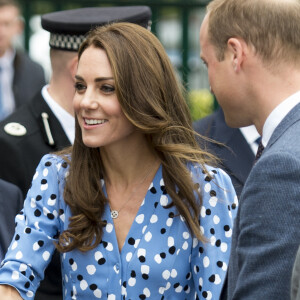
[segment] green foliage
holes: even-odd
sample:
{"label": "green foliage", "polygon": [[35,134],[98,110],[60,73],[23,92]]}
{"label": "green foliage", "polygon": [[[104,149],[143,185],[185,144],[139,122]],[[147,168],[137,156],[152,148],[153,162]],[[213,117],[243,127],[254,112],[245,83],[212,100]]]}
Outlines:
{"label": "green foliage", "polygon": [[200,119],[214,112],[214,98],[210,91],[206,89],[201,89],[199,90],[193,90],[188,93],[188,103],[193,121]]}

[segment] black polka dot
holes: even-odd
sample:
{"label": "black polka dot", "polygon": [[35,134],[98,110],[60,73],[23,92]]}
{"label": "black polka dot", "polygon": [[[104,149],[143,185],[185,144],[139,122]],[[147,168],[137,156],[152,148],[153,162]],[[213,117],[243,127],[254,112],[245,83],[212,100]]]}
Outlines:
{"label": "black polka dot", "polygon": [[210,209],[206,209],[206,215],[211,215],[211,210]]}
{"label": "black polka dot", "polygon": [[15,239],[16,241],[20,239],[20,236],[17,234],[15,237]]}
{"label": "black polka dot", "polygon": [[38,209],[37,208],[34,212],[34,214],[36,217],[40,217],[41,215],[41,211]]}
{"label": "black polka dot", "polygon": [[212,190],[210,192],[210,196],[212,197],[216,196],[216,191]]}
{"label": "black polka dot", "polygon": [[148,274],[142,274],[142,278],[145,280],[148,280],[149,276]]}
{"label": "black polka dot", "polygon": [[48,160],[45,164],[46,167],[48,167],[52,165],[53,164],[49,161]]}
{"label": "black polka dot", "polygon": [[144,263],[146,260],[147,259],[143,256],[140,256],[139,259],[140,262]]}
{"label": "black polka dot", "polygon": [[185,284],[184,291],[187,291],[189,287],[190,286],[186,285]]}
{"label": "black polka dot", "polygon": [[44,241],[40,240],[37,242],[40,247],[42,247],[44,245]]}
{"label": "black polka dot", "polygon": [[37,195],[36,197],[36,201],[40,201],[42,198],[42,196],[41,195]]}
{"label": "black polka dot", "polygon": [[202,296],[205,298],[207,298],[208,294],[205,290],[203,293],[202,291]]}
{"label": "black polka dot", "polygon": [[230,226],[229,225],[225,225],[224,228],[224,229],[227,233],[230,229]]}
{"label": "black polka dot", "polygon": [[155,208],[157,208],[158,202],[155,202],[154,205]]}
{"label": "black polka dot", "polygon": [[162,252],[161,254],[160,252],[160,257],[164,259],[165,257],[166,259],[166,253]]}
{"label": "black polka dot", "polygon": [[30,281],[33,281],[35,277],[33,276],[35,275],[30,275],[29,278]]}
{"label": "black polka dot", "polygon": [[204,252],[204,248],[203,247],[199,247],[199,251],[202,255]]}
{"label": "black polka dot", "polygon": [[90,289],[94,291],[95,290],[97,289],[97,285],[95,284],[91,284],[89,287]]}
{"label": "black polka dot", "polygon": [[26,282],[24,286],[27,290],[30,286],[30,282]]}
{"label": "black polka dot", "polygon": [[128,239],[128,244],[133,245],[135,244],[135,239],[131,237]]}
{"label": "black polka dot", "polygon": [[72,265],[73,265],[74,261],[74,259],[70,258],[69,260],[69,264]]}
{"label": "black polka dot", "polygon": [[170,212],[168,216],[170,217],[168,218],[174,218],[174,213],[172,212]]}
{"label": "black polka dot", "polygon": [[156,194],[157,192],[158,191],[154,188],[156,187],[152,187],[150,190],[151,193]]}
{"label": "black polka dot", "polygon": [[176,250],[175,246],[173,246],[169,248],[169,253],[173,255],[174,254]]}
{"label": "black polka dot", "polygon": [[58,197],[54,194],[51,194],[50,198],[53,200],[57,198]]}
{"label": "black polka dot", "polygon": [[211,180],[212,179],[208,176],[206,176],[204,180],[207,182],[210,182]]}
{"label": "black polka dot", "polygon": [[83,280],[83,276],[82,275],[78,275],[77,278],[80,282],[81,281]]}
{"label": "black polka dot", "polygon": [[211,234],[215,234],[215,232],[214,228],[211,228],[210,231]]}
{"label": "black polka dot", "polygon": [[234,202],[231,206],[233,210],[236,209],[236,204]]}
{"label": "black polka dot", "polygon": [[27,227],[25,230],[25,233],[30,234],[31,232],[31,228]]}
{"label": "black polka dot", "polygon": [[98,260],[98,264],[101,265],[105,264],[106,260],[105,258],[101,258]]}
{"label": "black polka dot", "polygon": [[223,262],[222,261],[218,261],[217,264],[218,267],[221,268],[223,267]]}
{"label": "black polka dot", "polygon": [[166,187],[165,186],[161,186],[161,189],[163,193],[163,195],[166,195],[167,193]]}
{"label": "black polka dot", "polygon": [[215,283],[215,275],[213,275],[209,277],[209,281],[213,283],[214,281]]}
{"label": "black polka dot", "polygon": [[166,231],[165,227],[164,229],[163,227],[160,232],[162,233],[160,234],[164,234]]}
{"label": "black polka dot", "polygon": [[186,278],[187,280],[191,279],[191,275],[192,275],[190,271],[188,274],[187,272]]}
{"label": "black polka dot", "polygon": [[131,277],[134,278],[136,277],[136,273],[133,269],[131,272]]}
{"label": "black polka dot", "polygon": [[64,214],[64,210],[63,209],[59,209],[59,215],[63,215]]}
{"label": "black polka dot", "polygon": [[41,182],[41,184],[47,184],[47,180],[46,179],[42,179]]}
{"label": "black polka dot", "polygon": [[52,213],[48,213],[47,215],[48,219],[53,220],[55,218],[53,214]]}
{"label": "black polka dot", "polygon": [[175,283],[174,286],[175,289],[181,285],[179,283]]}
{"label": "black polka dot", "polygon": [[62,165],[63,168],[67,168],[68,165],[67,162],[63,162]]}
{"label": "black polka dot", "polygon": [[216,242],[216,246],[219,247],[220,247],[221,243],[221,240],[218,239]]}
{"label": "black polka dot", "polygon": [[140,297],[138,298],[142,299],[146,299],[146,296],[143,294],[142,294],[138,296]]}

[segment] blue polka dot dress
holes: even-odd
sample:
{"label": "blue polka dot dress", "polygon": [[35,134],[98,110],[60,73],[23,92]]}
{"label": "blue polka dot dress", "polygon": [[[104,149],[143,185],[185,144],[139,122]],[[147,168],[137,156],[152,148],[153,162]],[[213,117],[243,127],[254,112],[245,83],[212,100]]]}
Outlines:
{"label": "blue polka dot dress", "polygon": [[[121,251],[119,250],[109,206],[105,208],[103,219],[107,222],[101,243],[93,250],[83,253],[77,250],[61,254],[64,299],[107,299],[111,300],[164,299],[172,300],[195,299],[219,299],[227,268],[230,250],[233,219],[237,204],[237,199],[229,177],[220,169],[207,168],[214,178],[212,180],[203,173],[200,166],[191,166],[190,171],[194,181],[199,184],[199,188],[203,196],[203,206],[201,210],[201,229],[207,240],[204,244],[191,235],[183,218],[178,216],[174,207],[168,209],[164,207],[170,203],[170,199],[165,190],[161,166],[158,170],[141,205]],[[38,167],[22,211],[16,218],[17,223],[16,232],[0,270],[0,283],[5,283],[16,287],[24,299],[32,300],[46,267],[50,260],[54,250],[53,243],[61,232],[67,229],[70,209],[63,200],[63,193],[65,178],[68,173],[68,165],[63,159],[55,155],[46,155],[42,159]]]}

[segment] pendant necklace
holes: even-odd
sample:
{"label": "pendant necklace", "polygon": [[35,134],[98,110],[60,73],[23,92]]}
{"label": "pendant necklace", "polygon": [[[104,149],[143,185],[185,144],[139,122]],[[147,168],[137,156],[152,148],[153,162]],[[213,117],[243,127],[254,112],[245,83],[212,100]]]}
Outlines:
{"label": "pendant necklace", "polygon": [[154,163],[154,167],[149,169],[149,170],[146,174],[142,180],[138,185],[136,188],[134,188],[132,192],[128,198],[125,202],[121,207],[119,210],[115,210],[111,209],[111,215],[112,219],[117,219],[121,210],[125,207],[132,198],[132,197],[136,192],[140,186],[140,185],[144,183],[145,181],[149,176],[151,172],[152,171],[153,171],[156,165],[156,163]]}

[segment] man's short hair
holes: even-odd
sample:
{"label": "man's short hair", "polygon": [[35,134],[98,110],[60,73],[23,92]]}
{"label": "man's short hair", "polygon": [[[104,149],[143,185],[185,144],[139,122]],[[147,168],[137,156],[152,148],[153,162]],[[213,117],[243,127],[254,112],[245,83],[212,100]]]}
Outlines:
{"label": "man's short hair", "polygon": [[215,0],[208,4],[207,9],[209,14],[208,29],[208,36],[211,43],[216,47],[217,56],[220,61],[224,59],[224,55],[226,48],[228,39],[232,37],[241,38],[249,45],[253,46],[257,55],[261,57],[262,61],[268,65],[273,65],[279,63],[283,63],[300,64],[300,1],[296,0]]}

